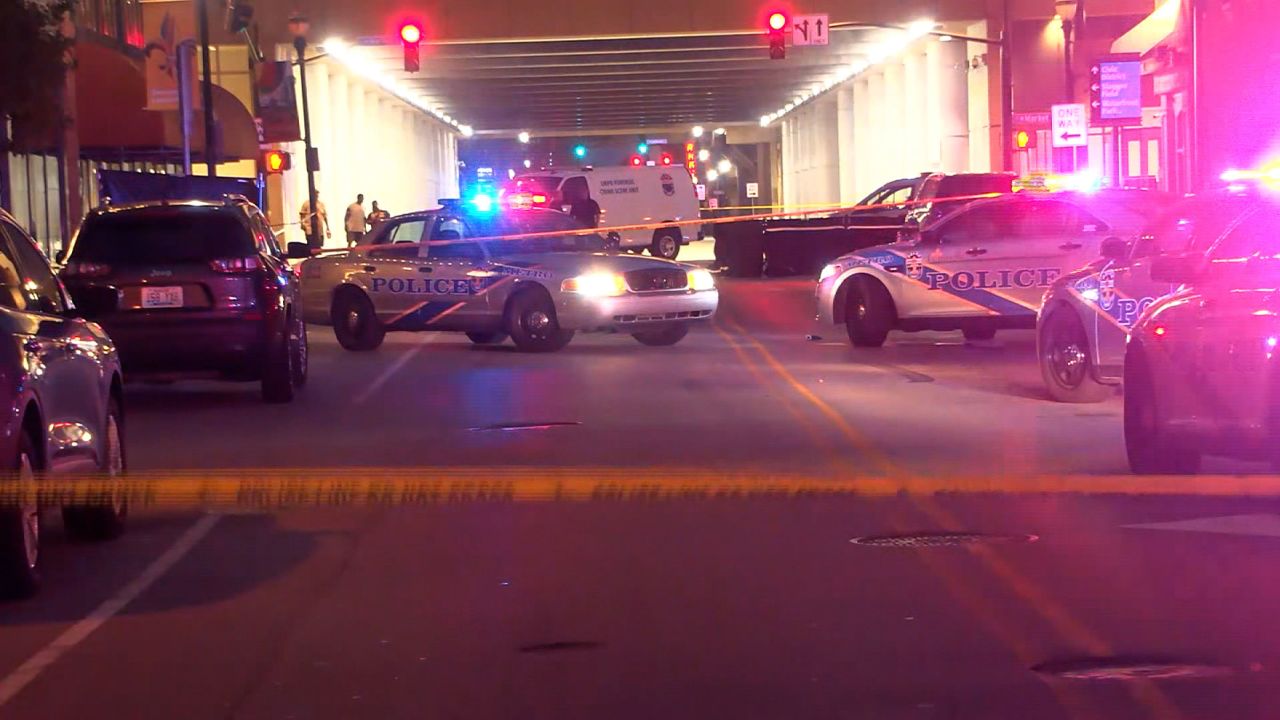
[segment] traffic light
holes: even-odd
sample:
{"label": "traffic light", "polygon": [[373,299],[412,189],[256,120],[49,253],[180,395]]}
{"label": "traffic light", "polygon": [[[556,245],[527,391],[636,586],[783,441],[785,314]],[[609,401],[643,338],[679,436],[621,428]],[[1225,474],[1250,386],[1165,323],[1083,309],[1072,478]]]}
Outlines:
{"label": "traffic light", "polygon": [[629,162],[632,167],[639,167],[644,165],[644,159],[641,155],[635,154],[637,155],[632,155]]}
{"label": "traffic light", "polygon": [[404,60],[404,71],[412,73],[420,72],[420,65],[419,48],[422,36],[422,27],[414,21],[408,21],[401,24],[399,33],[402,41]]}
{"label": "traffic light", "polygon": [[291,157],[289,153],[281,150],[268,150],[263,153],[262,158],[262,166],[267,174],[279,174],[291,168]]}
{"label": "traffic light", "polygon": [[1014,147],[1019,150],[1023,150],[1036,147],[1036,136],[1034,132],[1024,129],[1018,129],[1014,131]]}
{"label": "traffic light", "polygon": [[587,154],[587,148],[584,144],[579,144],[574,147],[573,152],[576,158],[581,159],[585,158]]}
{"label": "traffic light", "polygon": [[649,148],[647,143],[643,142],[639,142],[636,147],[637,154],[643,155],[647,154]]}
{"label": "traffic light", "polygon": [[673,162],[673,158],[671,154],[665,152],[660,155],[660,164],[663,166],[670,166]]}
{"label": "traffic light", "polygon": [[786,52],[785,31],[790,21],[785,13],[776,11],[769,14],[767,22],[767,30],[769,41],[770,60],[778,60],[785,59]]}

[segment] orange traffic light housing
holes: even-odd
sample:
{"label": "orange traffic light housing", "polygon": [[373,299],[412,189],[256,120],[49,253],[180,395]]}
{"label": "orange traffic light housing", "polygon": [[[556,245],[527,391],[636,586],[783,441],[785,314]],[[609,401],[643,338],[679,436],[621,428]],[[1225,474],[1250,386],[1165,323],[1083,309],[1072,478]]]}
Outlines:
{"label": "orange traffic light housing", "polygon": [[399,33],[402,43],[404,68],[405,72],[415,73],[420,71],[420,57],[419,50],[422,37],[422,27],[414,21],[404,22],[400,27]]}
{"label": "orange traffic light housing", "polygon": [[291,158],[290,153],[280,150],[268,150],[263,153],[262,158],[262,166],[267,174],[279,174],[287,170],[291,169]]}
{"label": "orange traffic light housing", "polygon": [[785,32],[790,20],[784,12],[774,11],[768,15],[766,28],[769,40],[769,55],[771,60],[778,60],[785,59],[786,52]]}

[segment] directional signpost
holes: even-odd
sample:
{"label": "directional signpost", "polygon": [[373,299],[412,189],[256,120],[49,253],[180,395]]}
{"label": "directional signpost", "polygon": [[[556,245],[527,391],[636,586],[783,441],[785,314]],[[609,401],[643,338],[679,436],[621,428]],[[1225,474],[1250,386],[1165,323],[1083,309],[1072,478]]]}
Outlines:
{"label": "directional signpost", "polygon": [[829,44],[829,16],[825,14],[813,14],[809,15],[797,15],[792,20],[792,45],[799,46],[820,45],[824,46]]}
{"label": "directional signpost", "polygon": [[1077,103],[1070,104],[1059,104],[1051,106],[1051,121],[1052,145],[1056,148],[1068,148],[1083,147],[1087,146],[1088,124],[1088,114],[1086,105]]}
{"label": "directional signpost", "polygon": [[1141,61],[1138,55],[1126,56],[1110,56],[1102,58],[1090,68],[1090,108],[1093,125],[1123,125],[1140,122],[1142,115]]}

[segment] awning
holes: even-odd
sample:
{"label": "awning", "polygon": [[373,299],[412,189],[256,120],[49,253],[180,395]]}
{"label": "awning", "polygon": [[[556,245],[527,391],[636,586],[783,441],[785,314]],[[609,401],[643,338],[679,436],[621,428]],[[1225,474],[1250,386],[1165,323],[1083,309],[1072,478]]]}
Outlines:
{"label": "awning", "polygon": [[[77,68],[75,73],[76,123],[81,153],[83,157],[162,156],[171,159],[181,152],[182,138],[178,113],[174,111],[150,111],[145,109],[146,83],[142,64],[119,50],[92,40],[82,40],[76,45]],[[213,85],[214,118],[221,139],[219,161],[255,158],[258,151],[257,134],[252,115],[238,99],[223,87]],[[55,127],[15,127],[14,144],[22,151],[50,151],[58,146]],[[202,115],[196,113],[191,122],[191,140],[193,155],[197,161],[203,160],[204,128]]]}
{"label": "awning", "polygon": [[1165,0],[1160,6],[1129,31],[1114,41],[1110,51],[1115,54],[1131,54],[1146,55],[1159,45],[1178,41],[1176,34],[1179,29],[1180,6],[1183,0]]}

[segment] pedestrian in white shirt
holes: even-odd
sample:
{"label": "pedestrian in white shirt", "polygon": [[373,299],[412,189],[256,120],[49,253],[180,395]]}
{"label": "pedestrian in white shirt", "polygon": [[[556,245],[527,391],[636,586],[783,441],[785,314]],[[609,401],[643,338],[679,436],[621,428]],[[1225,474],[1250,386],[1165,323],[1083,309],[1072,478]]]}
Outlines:
{"label": "pedestrian in white shirt", "polygon": [[362,193],[357,195],[356,201],[347,208],[345,218],[345,226],[348,246],[354,246],[363,240],[367,227],[366,215],[363,207],[364,197]]}

